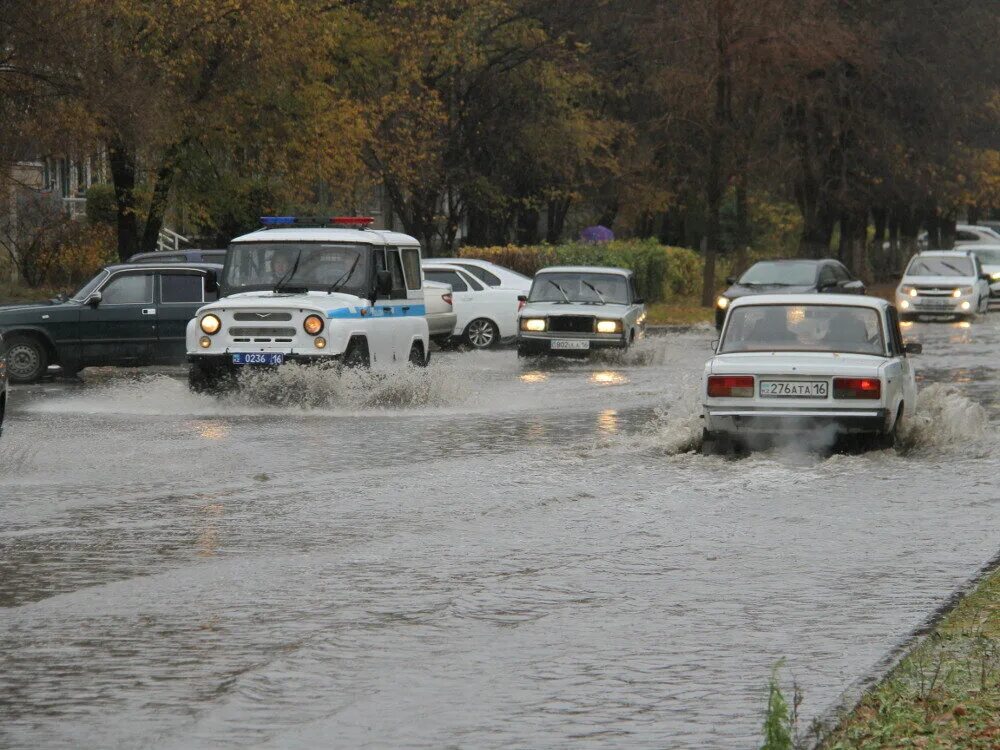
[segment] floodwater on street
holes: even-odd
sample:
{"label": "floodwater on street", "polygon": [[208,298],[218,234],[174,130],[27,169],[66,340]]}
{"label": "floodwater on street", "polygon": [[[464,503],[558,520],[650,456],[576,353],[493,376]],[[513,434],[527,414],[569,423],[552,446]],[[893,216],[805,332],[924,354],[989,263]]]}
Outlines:
{"label": "floodwater on street", "polygon": [[758,745],[769,672],[783,658],[782,677],[803,689],[802,724],[833,709],[848,686],[867,675],[1000,549],[996,421],[999,415],[1000,315],[971,324],[911,324],[903,334],[925,345],[917,359],[924,419],[907,431],[903,450],[828,456],[782,450],[736,459],[699,456],[698,386],[714,331],[707,327],[653,336],[628,355],[544,366],[520,362],[513,351],[436,354],[431,367],[392,378],[292,368],[259,376],[243,392],[224,398],[189,394],[181,372],[87,371],[82,382],[58,381],[12,389],[8,424],[0,445],[0,746],[11,748],[107,747],[748,748]]}

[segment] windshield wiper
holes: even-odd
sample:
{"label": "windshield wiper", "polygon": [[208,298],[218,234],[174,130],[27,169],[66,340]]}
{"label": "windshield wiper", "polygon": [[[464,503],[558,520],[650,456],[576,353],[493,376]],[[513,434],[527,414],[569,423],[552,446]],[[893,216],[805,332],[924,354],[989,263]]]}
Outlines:
{"label": "windshield wiper", "polygon": [[285,284],[293,278],[299,265],[301,259],[302,249],[300,248],[293,264],[289,272],[279,279],[274,286],[273,291],[275,294],[280,293],[283,289]]}
{"label": "windshield wiper", "polygon": [[955,271],[957,276],[963,276],[967,275],[967,271],[963,271],[963,270],[946,262],[942,261],[942,265],[945,267]]}
{"label": "windshield wiper", "polygon": [[340,289],[341,285],[345,283],[352,275],[361,257],[360,254],[356,256],[354,261],[350,268],[333,284],[327,289],[327,293],[331,294]]}
{"label": "windshield wiper", "polygon": [[589,282],[581,278],[581,282],[597,294],[600,299],[600,304],[607,304],[605,299],[602,293],[593,285]]}
{"label": "windshield wiper", "polygon": [[571,302],[567,294],[563,288],[559,284],[553,280],[549,279],[548,282],[554,286],[559,290],[563,297],[565,303],[570,304]]}

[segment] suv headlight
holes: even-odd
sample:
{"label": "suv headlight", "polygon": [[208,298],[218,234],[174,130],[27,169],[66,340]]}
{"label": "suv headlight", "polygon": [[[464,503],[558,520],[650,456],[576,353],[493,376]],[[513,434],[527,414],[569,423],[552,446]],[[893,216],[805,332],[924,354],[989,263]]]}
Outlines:
{"label": "suv headlight", "polygon": [[533,332],[544,332],[546,329],[546,320],[543,318],[521,318],[521,330]]}
{"label": "suv headlight", "polygon": [[221,329],[221,321],[215,314],[207,314],[200,319],[200,327],[203,332],[210,335],[213,335]]}
{"label": "suv headlight", "polygon": [[960,287],[953,290],[952,296],[956,298],[963,296],[971,295],[974,292],[973,287]]}
{"label": "suv headlight", "polygon": [[730,301],[727,297],[723,296],[719,296],[716,301],[716,305],[720,310],[724,310],[728,308]]}
{"label": "suv headlight", "polygon": [[606,334],[620,333],[622,330],[622,322],[619,320],[598,320],[596,326],[597,333]]}
{"label": "suv headlight", "polygon": [[306,317],[303,322],[303,327],[305,332],[310,335],[315,336],[322,332],[324,325],[323,319],[318,315],[313,314]]}
{"label": "suv headlight", "polygon": [[906,296],[915,297],[919,295],[915,287],[908,285],[902,285],[899,289],[899,294]]}

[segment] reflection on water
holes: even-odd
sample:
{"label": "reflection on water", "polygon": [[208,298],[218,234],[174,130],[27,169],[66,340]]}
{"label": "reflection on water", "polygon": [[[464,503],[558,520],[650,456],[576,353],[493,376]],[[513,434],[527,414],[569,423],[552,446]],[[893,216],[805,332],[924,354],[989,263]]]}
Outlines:
{"label": "reflection on water", "polygon": [[188,426],[193,426],[201,437],[208,440],[223,440],[228,437],[231,431],[231,427],[228,423],[217,420],[201,420],[199,421],[184,423]]}
{"label": "reflection on water", "polygon": [[224,506],[220,503],[210,503],[200,508],[202,517],[199,525],[200,527],[197,541],[198,557],[214,557],[219,545],[218,541],[219,535],[217,522],[223,516]]}
{"label": "reflection on water", "polygon": [[597,419],[597,423],[599,431],[606,434],[617,434],[619,431],[619,421],[618,412],[613,409],[606,409],[599,413]]}
{"label": "reflection on water", "polygon": [[606,386],[615,386],[628,384],[629,380],[624,374],[616,371],[599,371],[591,374],[590,378],[590,382],[597,385]]}
{"label": "reflection on water", "polygon": [[519,378],[522,382],[532,384],[541,383],[546,381],[550,378],[547,373],[540,371],[530,371],[521,374]]}

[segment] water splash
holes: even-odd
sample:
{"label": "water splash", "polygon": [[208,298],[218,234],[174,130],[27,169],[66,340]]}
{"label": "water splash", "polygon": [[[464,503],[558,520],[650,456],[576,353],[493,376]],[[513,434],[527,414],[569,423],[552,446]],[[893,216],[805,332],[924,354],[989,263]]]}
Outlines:
{"label": "water splash", "polygon": [[942,384],[932,384],[918,393],[916,412],[913,417],[905,420],[900,430],[900,446],[904,451],[932,448],[942,449],[957,445],[966,445],[985,436],[989,427],[989,417],[985,408],[962,394],[953,386]]}

